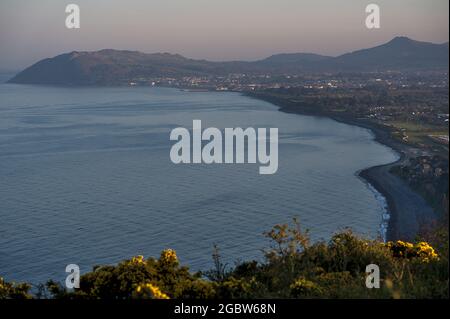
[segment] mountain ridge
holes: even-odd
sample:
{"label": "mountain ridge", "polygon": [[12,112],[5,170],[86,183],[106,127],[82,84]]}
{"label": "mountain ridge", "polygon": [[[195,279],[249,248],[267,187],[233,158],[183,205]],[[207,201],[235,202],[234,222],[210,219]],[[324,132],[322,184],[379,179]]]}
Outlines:
{"label": "mountain ridge", "polygon": [[310,53],[285,53],[275,54],[263,59],[255,61],[242,61],[214,62],[205,60],[191,59],[178,54],[166,53],[145,53],[137,51],[127,50],[104,49],[97,51],[74,51],[41,60],[20,72],[7,82],[9,83],[30,84],[73,85],[119,85],[134,78],[201,76],[223,76],[233,73],[277,74],[311,72],[364,72],[392,70],[448,69],[448,42],[438,44],[413,40],[407,37],[400,36],[380,45],[347,53],[334,57]]}

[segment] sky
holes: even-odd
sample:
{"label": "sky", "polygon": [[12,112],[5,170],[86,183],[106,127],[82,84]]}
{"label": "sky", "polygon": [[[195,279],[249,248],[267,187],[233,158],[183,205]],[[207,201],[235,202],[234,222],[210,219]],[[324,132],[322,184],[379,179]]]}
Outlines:
{"label": "sky", "polygon": [[[449,36],[449,0],[443,0],[231,0],[40,0],[0,0],[0,70],[18,70],[26,67],[41,59],[72,51],[92,51],[106,48],[136,50],[149,53],[162,52],[178,53],[190,58],[205,59],[217,61],[232,60],[257,60],[277,53],[308,52],[334,56],[348,52],[381,44],[397,36],[407,36],[416,40],[438,43],[448,42]],[[381,29],[367,29],[365,25],[365,7],[371,3],[379,4],[381,12]],[[66,29],[65,24],[66,17],[65,6],[71,3],[79,5],[81,13],[81,29]]]}

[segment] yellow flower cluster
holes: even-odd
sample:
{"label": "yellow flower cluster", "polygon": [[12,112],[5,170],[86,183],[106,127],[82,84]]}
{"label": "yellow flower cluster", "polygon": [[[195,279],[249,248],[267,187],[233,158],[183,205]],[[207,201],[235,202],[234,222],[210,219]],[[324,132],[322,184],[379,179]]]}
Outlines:
{"label": "yellow flower cluster", "polygon": [[409,254],[410,254],[414,246],[410,243],[401,241],[402,240],[399,240],[395,242],[387,242],[386,245],[391,251],[392,252],[394,257],[413,257],[408,255]]}
{"label": "yellow flower cluster", "polygon": [[169,264],[178,264],[178,258],[176,254],[175,250],[169,249],[167,249],[161,252],[160,260],[162,263]]}
{"label": "yellow flower cluster", "polygon": [[140,264],[145,263],[144,257],[141,255],[137,255],[139,256],[132,257],[131,262],[131,263]]}
{"label": "yellow flower cluster", "polygon": [[437,254],[432,246],[431,246],[426,242],[420,242],[415,245],[416,252],[418,256],[419,257],[425,262],[429,262],[430,260],[437,259],[439,258],[438,254]]}
{"label": "yellow flower cluster", "polygon": [[158,287],[150,283],[145,283],[147,284],[144,284],[137,286],[136,291],[139,294],[144,295],[148,293],[155,299],[170,299],[168,295],[162,292],[161,291]]}
{"label": "yellow flower cluster", "polygon": [[[160,258],[160,262],[166,265],[177,265],[178,263],[178,258],[176,254],[175,250],[170,249],[166,249],[161,252]],[[144,264],[147,262],[146,261],[142,255],[132,257],[129,261],[126,261],[130,264]]]}
{"label": "yellow flower cluster", "polygon": [[395,242],[390,242],[386,243],[386,247],[390,249],[394,257],[413,258],[420,258],[424,262],[428,262],[439,258],[437,254],[432,246],[425,242],[421,242],[414,244],[408,242],[404,242],[399,240]]}

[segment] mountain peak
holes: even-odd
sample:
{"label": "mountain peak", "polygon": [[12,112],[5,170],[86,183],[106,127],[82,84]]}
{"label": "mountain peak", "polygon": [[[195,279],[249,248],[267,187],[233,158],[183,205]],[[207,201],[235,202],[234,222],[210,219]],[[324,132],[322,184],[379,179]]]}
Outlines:
{"label": "mountain peak", "polygon": [[404,43],[415,42],[415,41],[405,36],[397,36],[393,38],[390,42],[391,43]]}
{"label": "mountain peak", "polygon": [[417,44],[420,44],[421,42],[413,40],[405,36],[397,36],[387,43],[385,45],[389,46],[402,47],[409,46]]}

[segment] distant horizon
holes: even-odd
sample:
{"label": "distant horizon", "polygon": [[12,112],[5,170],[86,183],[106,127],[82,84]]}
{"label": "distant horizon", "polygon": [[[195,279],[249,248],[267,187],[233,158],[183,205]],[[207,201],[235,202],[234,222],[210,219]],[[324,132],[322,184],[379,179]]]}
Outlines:
{"label": "distant horizon", "polygon": [[365,24],[366,15],[365,8],[372,1],[352,0],[347,1],[333,0],[280,0],[275,2],[262,0],[230,0],[226,2],[215,0],[174,0],[170,1],[156,0],[150,2],[142,0],[130,0],[125,3],[118,0],[101,1],[81,0],[71,1],[80,7],[81,29],[67,29],[65,25],[67,2],[51,0],[34,1],[18,0],[1,0],[0,5],[0,69],[17,70],[22,69],[44,58],[55,56],[61,53],[75,51],[95,51],[105,48],[124,49],[143,52],[172,52],[194,59],[205,59],[211,61],[255,61],[274,54],[306,52],[329,56],[336,56],[389,41],[398,34],[415,40],[437,43],[448,42],[449,37],[448,22],[449,1],[445,0],[424,1],[420,0],[377,0],[381,13],[381,29],[368,29]]}

